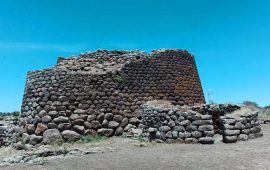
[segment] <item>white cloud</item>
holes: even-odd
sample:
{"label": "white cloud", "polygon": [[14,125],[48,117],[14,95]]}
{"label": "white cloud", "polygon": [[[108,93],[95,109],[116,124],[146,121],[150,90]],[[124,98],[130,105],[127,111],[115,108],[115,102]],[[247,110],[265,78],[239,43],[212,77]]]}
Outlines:
{"label": "white cloud", "polygon": [[26,42],[8,42],[0,41],[0,49],[3,50],[49,50],[53,51],[70,52],[81,52],[84,47],[85,46],[77,44],[71,45],[53,44],[42,43]]}

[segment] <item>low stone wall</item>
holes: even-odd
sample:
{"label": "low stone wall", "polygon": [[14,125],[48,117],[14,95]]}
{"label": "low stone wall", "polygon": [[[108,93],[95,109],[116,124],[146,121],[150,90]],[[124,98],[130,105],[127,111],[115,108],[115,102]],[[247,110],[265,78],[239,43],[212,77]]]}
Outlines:
{"label": "low stone wall", "polygon": [[258,120],[258,112],[251,112],[253,113],[248,113],[243,115],[242,114],[240,118],[234,118],[229,115],[223,116],[221,118],[222,129],[223,141],[225,143],[233,143],[238,141],[245,141],[249,139],[252,139],[263,136],[262,131],[261,133],[261,128],[260,124]]}
{"label": "low stone wall", "polygon": [[154,140],[158,142],[164,141],[170,143],[175,143],[173,142],[182,143],[191,143],[214,144],[214,131],[213,123],[211,115],[202,115],[197,112],[191,110],[183,111],[179,107],[167,108],[162,108],[154,107],[147,105],[143,105],[143,116],[142,120],[144,132],[148,134],[150,140]]}
{"label": "low stone wall", "polygon": [[158,142],[179,143],[191,143],[214,144],[214,134],[222,134],[224,143],[233,143],[239,141],[245,141],[249,139],[254,139],[263,135],[261,131],[260,123],[258,120],[258,112],[248,113],[243,115],[239,118],[234,118],[229,113],[240,108],[236,105],[205,105],[188,107],[174,106],[170,105],[165,107],[154,105],[150,102],[148,102],[142,106],[143,112],[142,122],[144,131],[150,140],[154,140]]}

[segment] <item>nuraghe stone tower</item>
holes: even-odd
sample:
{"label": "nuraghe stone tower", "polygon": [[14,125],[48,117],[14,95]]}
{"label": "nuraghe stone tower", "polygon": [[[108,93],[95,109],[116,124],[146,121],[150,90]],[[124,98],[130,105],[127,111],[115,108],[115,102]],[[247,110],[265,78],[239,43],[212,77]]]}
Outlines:
{"label": "nuraghe stone tower", "polygon": [[[35,129],[40,129],[37,124],[42,122],[45,128],[57,128],[61,131],[68,129],[74,130],[74,126],[78,125],[83,127],[81,131],[75,128],[83,134],[87,128],[96,131],[103,126],[104,115],[108,114],[119,118],[118,122],[124,127],[125,123],[121,123],[125,117],[130,123],[135,124],[139,123],[137,119],[141,116],[139,106],[150,100],[168,100],[177,105],[205,103],[203,92],[194,57],[185,50],[171,49],[154,51],[150,54],[138,51],[115,51],[99,50],[95,52],[84,53],[76,57],[64,58],[59,57],[57,63],[53,68],[28,72],[27,78],[21,111],[22,115],[25,119],[25,124],[33,124]],[[42,135],[42,131],[38,135]]]}

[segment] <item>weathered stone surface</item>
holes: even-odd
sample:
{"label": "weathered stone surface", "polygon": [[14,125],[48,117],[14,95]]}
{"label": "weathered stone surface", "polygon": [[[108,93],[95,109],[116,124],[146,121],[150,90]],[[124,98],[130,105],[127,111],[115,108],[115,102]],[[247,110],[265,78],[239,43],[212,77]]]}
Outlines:
{"label": "weathered stone surface", "polygon": [[102,113],[98,115],[96,119],[98,120],[96,121],[100,121],[98,122],[102,123],[105,117],[105,115],[106,114]]}
{"label": "weathered stone surface", "polygon": [[81,138],[80,137],[80,136],[77,132],[69,130],[65,130],[61,133],[63,138],[69,141],[75,141]]}
{"label": "weathered stone surface", "polygon": [[76,109],[74,112],[74,114],[78,114],[78,115],[82,114],[86,114],[86,111],[81,109]]}
{"label": "weathered stone surface", "polygon": [[84,126],[75,125],[73,128],[73,130],[80,134],[83,134],[85,129]]}
{"label": "weathered stone surface", "polygon": [[115,135],[118,136],[122,135],[123,133],[123,128],[121,126],[119,127],[115,130]]}
{"label": "weathered stone surface", "polygon": [[83,125],[85,121],[82,119],[77,119],[73,121],[72,120],[72,124],[73,126],[78,125]]}
{"label": "weathered stone surface", "polygon": [[101,128],[101,123],[100,125],[99,121],[94,121],[96,120],[92,121],[91,122],[91,126],[93,129],[97,129]]}
{"label": "weathered stone surface", "polygon": [[190,122],[189,120],[182,120],[184,121],[180,122],[180,125],[183,126],[187,126],[191,123]]}
{"label": "weathered stone surface", "polygon": [[111,113],[107,113],[105,114],[105,118],[108,122],[109,121],[113,120],[114,115]]}
{"label": "weathered stone surface", "polygon": [[121,123],[124,117],[120,115],[114,115],[113,120],[119,123]]}
{"label": "weathered stone surface", "polygon": [[237,142],[237,136],[223,136],[223,142],[226,143],[233,143]]}
{"label": "weathered stone surface", "polygon": [[128,118],[123,118],[123,120],[121,122],[120,126],[125,127],[128,123]]}
{"label": "weathered stone surface", "polygon": [[199,138],[199,143],[206,144],[214,144],[214,140],[215,141],[213,137],[203,137]]}
{"label": "weathered stone surface", "polygon": [[62,141],[62,136],[58,130],[56,129],[50,129],[46,130],[43,134],[43,141],[41,141],[45,144],[60,144]]}
{"label": "weathered stone surface", "polygon": [[51,116],[47,115],[42,117],[42,122],[47,124],[51,122],[52,118],[51,120]]}
{"label": "weathered stone surface", "polygon": [[202,133],[198,131],[194,131],[192,132],[191,133],[193,138],[200,138],[202,135]]}
{"label": "weathered stone surface", "polygon": [[203,126],[199,126],[198,130],[201,131],[212,131],[214,129],[213,125],[201,125]]}
{"label": "weathered stone surface", "polygon": [[227,136],[235,136],[240,134],[240,130],[224,130],[224,135]]}
{"label": "weathered stone surface", "polygon": [[186,129],[182,126],[175,126],[173,129],[176,131],[180,132],[184,132],[185,130]]}
{"label": "weathered stone surface", "polygon": [[135,125],[139,125],[140,124],[140,120],[136,117],[131,118],[129,119],[129,123]]}
{"label": "weathered stone surface", "polygon": [[163,132],[166,132],[171,130],[172,129],[168,126],[163,126],[159,127],[159,130]]}
{"label": "weathered stone surface", "polygon": [[89,122],[90,122],[96,119],[96,115],[88,115],[87,120]]}
{"label": "weathered stone surface", "polygon": [[48,115],[54,118],[58,116],[58,112],[56,111],[51,111],[47,113],[49,114]]}
{"label": "weathered stone surface", "polygon": [[67,117],[60,116],[58,117],[53,119],[53,120],[56,124],[65,123],[69,123],[69,118]]}
{"label": "weathered stone surface", "polygon": [[44,131],[45,132],[48,128],[47,125],[42,123],[39,123],[36,128],[35,133],[35,134],[40,135],[42,135]]}
{"label": "weathered stone surface", "polygon": [[77,114],[72,114],[70,117],[71,120],[75,120],[80,118],[81,117]]}
{"label": "weathered stone surface", "polygon": [[198,143],[198,139],[194,138],[186,138],[185,141],[186,144],[194,144]]}
{"label": "weathered stone surface", "polygon": [[115,121],[111,121],[108,123],[108,127],[114,129],[118,127],[119,125],[119,123]]}
{"label": "weathered stone surface", "polygon": [[32,145],[36,145],[40,143],[42,141],[43,137],[41,136],[37,136],[33,134],[34,135],[30,135],[30,139],[29,143]]}
{"label": "weathered stone surface", "polygon": [[197,130],[197,126],[192,125],[188,125],[186,128],[186,131],[191,132],[196,131]]}
{"label": "weathered stone surface", "polygon": [[213,137],[215,134],[215,132],[213,131],[203,131],[203,135],[206,137]]}
{"label": "weathered stone surface", "polygon": [[35,126],[32,124],[26,124],[25,129],[26,127],[26,132],[29,134],[34,134],[35,132]]}
{"label": "weathered stone surface", "polygon": [[202,115],[200,116],[202,120],[211,120],[212,119],[212,115]]}
{"label": "weathered stone surface", "polygon": [[245,134],[241,134],[238,136],[238,140],[241,141],[247,141],[249,137],[247,137],[249,136]]}
{"label": "weathered stone surface", "polygon": [[99,128],[97,132],[99,135],[103,135],[109,137],[113,136],[113,131],[114,133],[113,129],[101,128],[100,130]]}
{"label": "weathered stone surface", "polygon": [[60,123],[58,126],[58,128],[60,131],[69,130],[71,129],[71,124],[69,123]]}

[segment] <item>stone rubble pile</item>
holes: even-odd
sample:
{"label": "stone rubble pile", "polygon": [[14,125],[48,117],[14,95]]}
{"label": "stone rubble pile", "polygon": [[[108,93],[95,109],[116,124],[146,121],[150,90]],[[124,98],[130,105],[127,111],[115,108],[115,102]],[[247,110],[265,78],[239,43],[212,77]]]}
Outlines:
{"label": "stone rubble pile", "polygon": [[56,68],[62,68],[75,72],[85,73],[98,74],[106,74],[107,72],[111,72],[118,71],[122,68],[125,63],[133,62],[137,62],[143,60],[145,60],[150,57],[150,55],[144,52],[140,51],[133,51],[115,50],[111,51],[105,50],[98,50],[95,52],[88,52],[80,54],[79,56],[67,58],[67,59],[59,57],[57,63]]}
{"label": "stone rubble pile", "polygon": [[22,126],[19,126],[18,119],[17,117],[10,116],[6,116],[0,120],[0,147],[3,146],[8,146],[13,145],[19,141],[21,140],[21,136],[24,130]]}
{"label": "stone rubble pile", "polygon": [[60,148],[54,149],[41,147],[36,149],[32,151],[27,151],[5,158],[2,160],[0,160],[0,167],[16,164],[26,163],[29,164],[34,164],[41,165],[45,164],[48,160],[45,158],[52,157],[63,157],[78,156],[90,154],[108,152],[114,152],[116,148],[108,147],[104,148],[96,147],[90,148],[86,150],[74,149],[64,149]]}
{"label": "stone rubble pile", "polygon": [[222,129],[223,141],[225,143],[233,143],[239,141],[245,141],[249,139],[252,139],[263,136],[262,132],[261,131],[261,126],[258,120],[258,112],[252,112],[250,113],[242,114],[240,118],[234,118],[229,115],[222,116],[220,120],[222,125]]}

